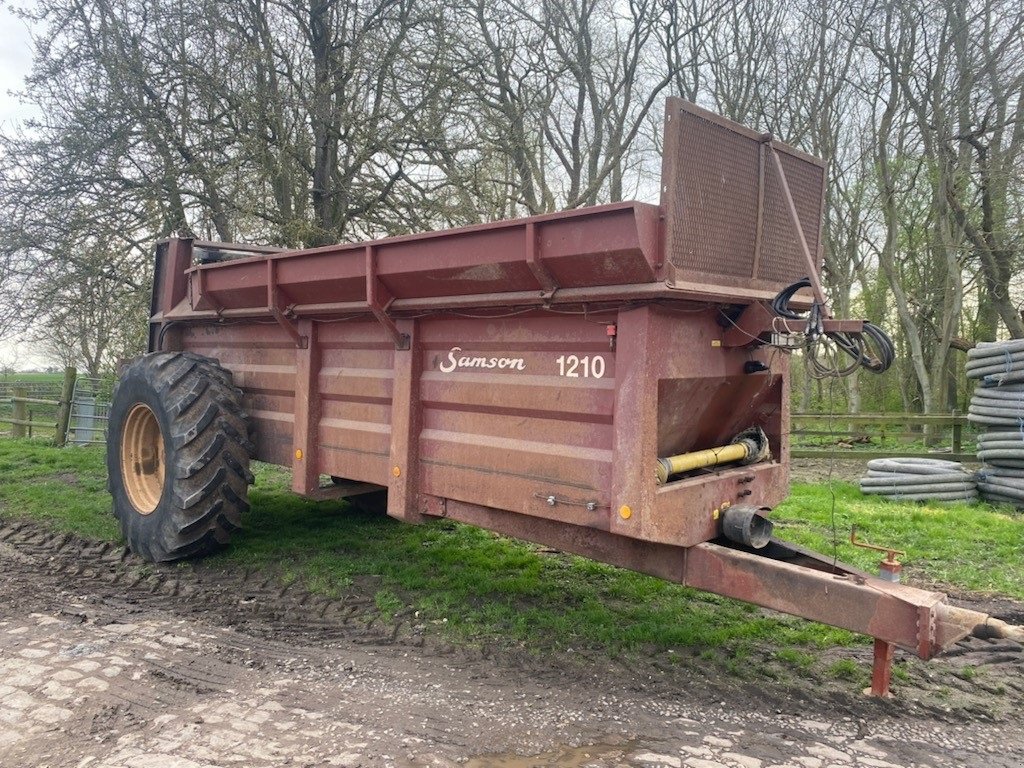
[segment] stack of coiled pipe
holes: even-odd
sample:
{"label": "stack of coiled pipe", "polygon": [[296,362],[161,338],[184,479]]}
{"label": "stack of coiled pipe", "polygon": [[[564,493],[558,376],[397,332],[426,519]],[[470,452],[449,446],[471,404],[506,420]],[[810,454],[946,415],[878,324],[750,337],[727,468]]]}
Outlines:
{"label": "stack of coiled pipe", "polygon": [[866,494],[879,495],[893,500],[914,501],[973,502],[978,496],[974,475],[957,462],[918,457],[876,459],[869,461],[867,474],[860,480],[860,490]]}
{"label": "stack of coiled pipe", "polygon": [[1024,509],[1024,338],[1000,342],[983,342],[967,352],[966,376],[978,382],[970,403],[967,419],[983,428],[983,433],[979,434],[977,456],[984,464],[977,474],[979,492],[988,501],[1010,503]]}

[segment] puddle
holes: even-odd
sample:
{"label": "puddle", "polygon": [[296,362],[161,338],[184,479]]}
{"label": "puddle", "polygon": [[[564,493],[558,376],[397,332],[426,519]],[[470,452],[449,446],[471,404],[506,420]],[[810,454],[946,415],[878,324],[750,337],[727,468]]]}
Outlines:
{"label": "puddle", "polygon": [[547,768],[554,765],[560,768],[584,768],[591,766],[603,768],[628,765],[627,755],[631,750],[631,745],[627,743],[620,744],[596,744],[577,747],[559,747],[548,752],[527,756],[510,753],[499,753],[480,755],[471,758],[464,764],[465,768]]}

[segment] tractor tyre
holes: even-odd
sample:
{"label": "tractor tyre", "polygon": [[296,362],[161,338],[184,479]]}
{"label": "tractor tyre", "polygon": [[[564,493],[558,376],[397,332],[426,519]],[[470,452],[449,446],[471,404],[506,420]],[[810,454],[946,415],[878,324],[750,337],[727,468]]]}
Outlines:
{"label": "tractor tyre", "polygon": [[113,498],[113,511],[131,550],[149,562],[164,562],[207,555],[224,547],[248,510],[248,485],[254,480],[248,465],[255,452],[249,418],[242,407],[242,392],[232,384],[232,376],[215,361],[192,353],[149,353],[127,364],[114,390],[109,418],[107,449],[108,486]]}

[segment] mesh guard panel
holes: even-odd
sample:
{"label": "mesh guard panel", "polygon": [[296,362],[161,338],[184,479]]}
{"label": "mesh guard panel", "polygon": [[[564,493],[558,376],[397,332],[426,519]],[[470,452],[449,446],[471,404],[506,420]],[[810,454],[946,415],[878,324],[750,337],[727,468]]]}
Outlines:
{"label": "mesh guard panel", "polygon": [[[678,280],[724,285],[730,289],[776,291],[807,275],[808,269],[783,196],[781,181],[758,133],[678,99],[670,98],[667,104],[662,180],[662,209],[665,215],[665,257],[676,267]],[[771,142],[780,157],[808,246],[820,271],[820,244],[824,181],[823,163],[779,142]]]}

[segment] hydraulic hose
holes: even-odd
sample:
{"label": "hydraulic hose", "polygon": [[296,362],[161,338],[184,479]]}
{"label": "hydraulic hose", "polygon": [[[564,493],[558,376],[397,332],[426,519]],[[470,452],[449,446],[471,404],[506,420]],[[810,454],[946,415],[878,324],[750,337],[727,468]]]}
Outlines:
{"label": "hydraulic hose", "polygon": [[[849,368],[837,370],[822,370],[821,375],[850,375],[858,365],[874,373],[883,373],[891,366],[895,358],[895,349],[891,339],[878,325],[865,321],[861,332],[828,332],[823,334],[854,361]],[[812,287],[812,280],[804,278],[781,290],[771,301],[773,313],[788,320],[807,320],[808,348],[812,348],[822,335],[821,326],[822,307],[815,301],[806,316],[790,309],[789,303],[798,291]]]}

